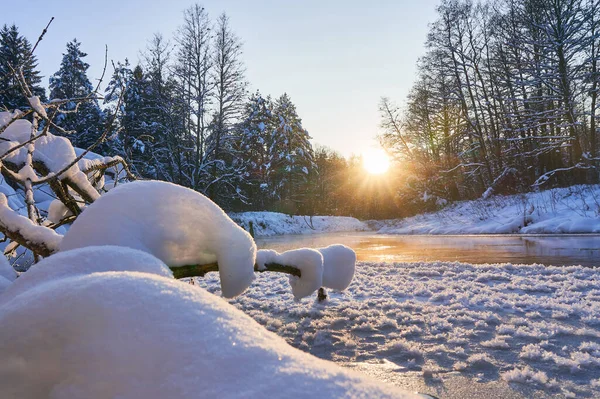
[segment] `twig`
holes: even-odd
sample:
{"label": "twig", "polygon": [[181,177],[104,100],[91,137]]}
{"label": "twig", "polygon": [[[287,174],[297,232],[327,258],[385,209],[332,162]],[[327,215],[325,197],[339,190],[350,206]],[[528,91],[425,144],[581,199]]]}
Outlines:
{"label": "twig", "polygon": [[34,46],[31,51],[29,55],[29,56],[33,55],[33,54],[36,49],[38,45],[43,39],[44,35],[46,34],[49,27],[52,22],[53,22],[54,18],[55,17],[51,17],[51,18],[47,25],[43,30]]}

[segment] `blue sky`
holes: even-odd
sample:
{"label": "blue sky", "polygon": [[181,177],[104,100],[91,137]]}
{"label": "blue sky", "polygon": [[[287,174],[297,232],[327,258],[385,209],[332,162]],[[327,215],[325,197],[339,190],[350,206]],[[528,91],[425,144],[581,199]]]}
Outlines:
{"label": "blue sky", "polygon": [[[295,103],[305,126],[318,144],[327,145],[346,156],[375,147],[379,120],[377,108],[380,97],[385,95],[401,103],[415,78],[417,58],[423,54],[428,25],[435,19],[435,8],[440,0],[376,0],[372,1],[338,0],[278,0],[212,0],[200,2],[214,19],[222,12],[228,13],[233,28],[244,42],[244,59],[251,88],[276,97],[286,91]],[[102,68],[105,44],[109,49],[109,59],[117,61],[127,57],[135,65],[140,51],[155,32],[160,32],[168,39],[182,22],[182,11],[195,2],[180,0],[161,1],[151,0],[65,1],[29,0],[24,7],[5,7],[0,18],[0,24],[16,24],[24,35],[34,43],[51,16],[56,18],[36,53],[46,86],[49,76],[58,69],[66,43],[76,37],[82,44],[82,49],[88,53],[89,75],[92,80],[99,77]]]}

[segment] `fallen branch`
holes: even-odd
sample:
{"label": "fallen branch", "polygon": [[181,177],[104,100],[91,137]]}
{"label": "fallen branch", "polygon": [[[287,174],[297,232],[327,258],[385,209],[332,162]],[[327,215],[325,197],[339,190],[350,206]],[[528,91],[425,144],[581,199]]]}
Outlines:
{"label": "fallen branch", "polygon": [[[188,265],[177,267],[169,267],[173,272],[174,278],[179,279],[190,277],[204,277],[206,273],[219,271],[218,267],[218,263],[210,263],[212,264],[198,265]],[[283,273],[301,277],[301,271],[296,267],[272,263],[266,264],[264,268],[259,268],[257,264],[253,267],[255,272],[264,272],[266,271]]]}

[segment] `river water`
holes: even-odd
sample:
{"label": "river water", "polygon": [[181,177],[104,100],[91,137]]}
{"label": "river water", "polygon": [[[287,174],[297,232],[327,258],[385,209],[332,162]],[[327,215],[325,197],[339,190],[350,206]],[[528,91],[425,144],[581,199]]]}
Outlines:
{"label": "river water", "polygon": [[390,262],[443,261],[457,261],[475,264],[489,263],[540,264],[560,266],[573,265],[600,266],[600,235],[458,235],[454,236],[414,235],[382,235],[369,232],[336,233],[303,235],[292,235],[258,238],[256,240],[258,247],[276,250],[280,252],[291,249],[304,247],[317,248],[335,244],[343,244],[355,249],[359,261]]}

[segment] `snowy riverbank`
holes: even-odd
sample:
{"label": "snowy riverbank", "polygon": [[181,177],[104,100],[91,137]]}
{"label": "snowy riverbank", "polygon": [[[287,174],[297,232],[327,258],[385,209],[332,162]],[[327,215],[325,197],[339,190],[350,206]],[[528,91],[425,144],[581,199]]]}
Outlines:
{"label": "snowy riverbank", "polygon": [[600,185],[580,185],[563,188],[557,188],[539,192],[507,196],[496,196],[486,199],[457,202],[437,212],[429,213],[399,220],[370,221],[368,225],[382,233],[391,234],[553,234],[600,233]]}
{"label": "snowy riverbank", "polygon": [[[393,264],[359,263],[353,283],[348,290],[339,294],[333,293],[325,306],[308,299],[296,302],[286,289],[287,277],[259,276],[248,292],[230,302],[270,330],[285,338],[290,344],[319,357],[347,365],[369,363],[386,371],[381,378],[394,382],[393,375],[416,376],[427,381],[430,393],[452,398],[452,392],[436,391],[436,383],[464,376],[478,385],[501,382],[509,389],[526,390],[542,397],[591,397],[600,394],[600,270],[580,267],[556,267],[513,265],[474,265],[438,262],[434,263],[403,263]],[[219,291],[218,276],[213,274],[196,281],[213,292]]]}
{"label": "snowy riverbank", "polygon": [[255,237],[292,234],[328,233],[337,232],[367,231],[371,230],[367,224],[352,217],[326,216],[292,216],[281,213],[269,212],[244,212],[228,214],[232,219],[246,231],[250,231],[250,222],[252,222]]}

